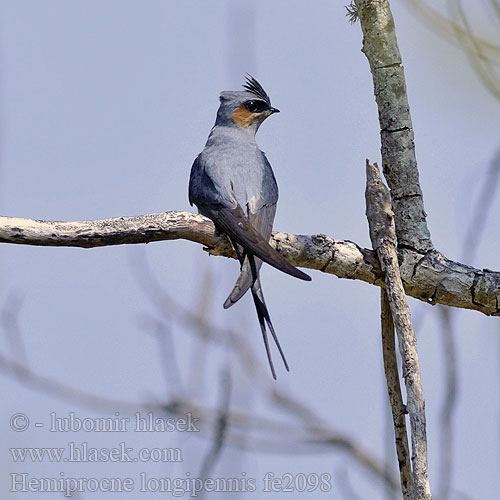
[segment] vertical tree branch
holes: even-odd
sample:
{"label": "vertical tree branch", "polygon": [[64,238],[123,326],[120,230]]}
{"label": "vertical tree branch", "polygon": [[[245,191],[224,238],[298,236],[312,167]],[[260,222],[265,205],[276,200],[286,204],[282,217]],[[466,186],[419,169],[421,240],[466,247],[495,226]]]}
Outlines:
{"label": "vertical tree branch", "polygon": [[395,243],[396,238],[393,226],[393,216],[389,192],[381,180],[377,164],[371,165],[367,159],[366,166],[367,183],[366,188],[366,211],[369,224],[371,241],[374,249],[377,253],[384,275],[385,286],[390,305],[392,317],[398,338],[403,368],[403,376],[405,381],[407,396],[407,407],[410,418],[412,441],[412,468],[414,487],[414,498],[420,500],[427,500],[431,498],[428,476],[426,426],[425,409],[416,344],[416,340],[411,322],[410,313],[401,279]]}
{"label": "vertical tree branch", "polygon": [[381,320],[382,344],[384,368],[387,384],[389,399],[391,406],[393,421],[396,447],[400,476],[401,486],[404,500],[412,500],[414,495],[414,491],[406,426],[405,417],[405,410],[402,397],[398,371],[395,347],[394,328],[389,300],[385,290],[381,288]]}
{"label": "vertical tree branch", "polygon": [[374,91],[378,109],[381,134],[381,146],[383,171],[391,192],[398,246],[409,247],[423,253],[433,248],[429,231],[427,225],[415,154],[414,139],[403,68],[396,38],[393,18],[387,0],[355,0],[363,33],[363,50],[369,62],[374,85]]}

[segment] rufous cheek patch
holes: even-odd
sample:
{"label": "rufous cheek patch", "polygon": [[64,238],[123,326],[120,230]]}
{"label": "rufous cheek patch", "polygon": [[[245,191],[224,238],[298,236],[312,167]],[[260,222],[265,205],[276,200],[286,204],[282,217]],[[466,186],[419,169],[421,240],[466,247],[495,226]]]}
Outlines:
{"label": "rufous cheek patch", "polygon": [[262,113],[253,113],[247,110],[244,104],[235,110],[232,114],[232,119],[234,123],[243,128],[248,128]]}

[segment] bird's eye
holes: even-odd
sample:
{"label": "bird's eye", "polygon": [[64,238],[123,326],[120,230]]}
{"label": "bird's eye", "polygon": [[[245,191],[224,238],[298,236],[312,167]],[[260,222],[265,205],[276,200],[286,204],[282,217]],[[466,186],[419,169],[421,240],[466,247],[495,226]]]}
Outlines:
{"label": "bird's eye", "polygon": [[264,111],[268,107],[266,102],[259,100],[250,100],[245,103],[245,106],[248,111],[252,113],[260,113]]}

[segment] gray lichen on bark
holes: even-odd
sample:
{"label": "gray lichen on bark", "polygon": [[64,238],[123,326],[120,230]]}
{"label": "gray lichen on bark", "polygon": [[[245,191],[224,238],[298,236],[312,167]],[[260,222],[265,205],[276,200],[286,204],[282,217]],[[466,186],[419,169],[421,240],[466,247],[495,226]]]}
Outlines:
{"label": "gray lichen on bark", "polygon": [[[90,248],[113,245],[146,243],[167,240],[184,239],[204,245],[210,254],[236,258],[228,239],[217,234],[212,222],[203,216],[187,212],[170,211],[164,213],[90,221],[77,221],[69,222],[33,220],[0,216],[0,243]],[[402,279],[407,294],[430,304],[440,304],[456,307],[477,310],[487,315],[500,315],[500,272],[477,269],[448,259],[435,250],[424,255],[411,249],[399,249],[398,254]],[[343,278],[360,280],[378,286],[383,285],[383,276],[375,253],[347,240],[335,240],[323,234],[311,235],[296,235],[274,231],[270,243],[294,265],[317,270]]]}
{"label": "gray lichen on bark", "polygon": [[[371,241],[379,259],[384,276],[385,291],[387,295],[393,322],[397,335],[407,396],[407,406],[410,419],[412,451],[412,464],[413,490],[415,500],[430,500],[431,496],[428,475],[426,426],[425,406],[419,364],[416,339],[411,321],[411,316],[401,278],[396,247],[396,237],[393,225],[393,214],[389,192],[381,179],[377,164],[372,165],[366,160],[366,214],[368,219]],[[401,482],[406,478],[405,470],[401,469]]]}
{"label": "gray lichen on bark", "polygon": [[426,219],[416,160],[413,131],[406,90],[404,71],[396,38],[393,18],[387,0],[355,0],[363,32],[363,51],[369,62],[374,85],[374,92],[378,108],[381,138],[382,164],[385,178],[390,189],[395,219],[395,226],[399,248],[407,247],[423,253],[430,251],[433,247]]}

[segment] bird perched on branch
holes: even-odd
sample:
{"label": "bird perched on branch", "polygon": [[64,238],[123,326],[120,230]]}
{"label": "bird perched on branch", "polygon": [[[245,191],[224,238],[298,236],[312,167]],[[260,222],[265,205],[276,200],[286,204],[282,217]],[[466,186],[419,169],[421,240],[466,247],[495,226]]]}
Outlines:
{"label": "bird perched on branch", "polygon": [[220,96],[220,104],[215,122],[204,149],[195,160],[191,170],[189,186],[189,202],[197,206],[199,212],[213,221],[217,230],[227,235],[233,246],[240,262],[241,270],[235,285],[224,304],[225,309],[235,304],[250,288],[254,301],[272,375],[277,379],[270,352],[266,324],[275,342],[287,371],[288,365],[272,324],[262,291],[259,272],[263,261],[285,273],[303,280],[310,281],[311,277],[293,266],[269,245],[278,197],[278,189],[274,174],[266,157],[255,142],[255,134],[265,119],[279,110],[271,106],[270,98],[257,80],[248,75],[242,91],[223,91]]}

